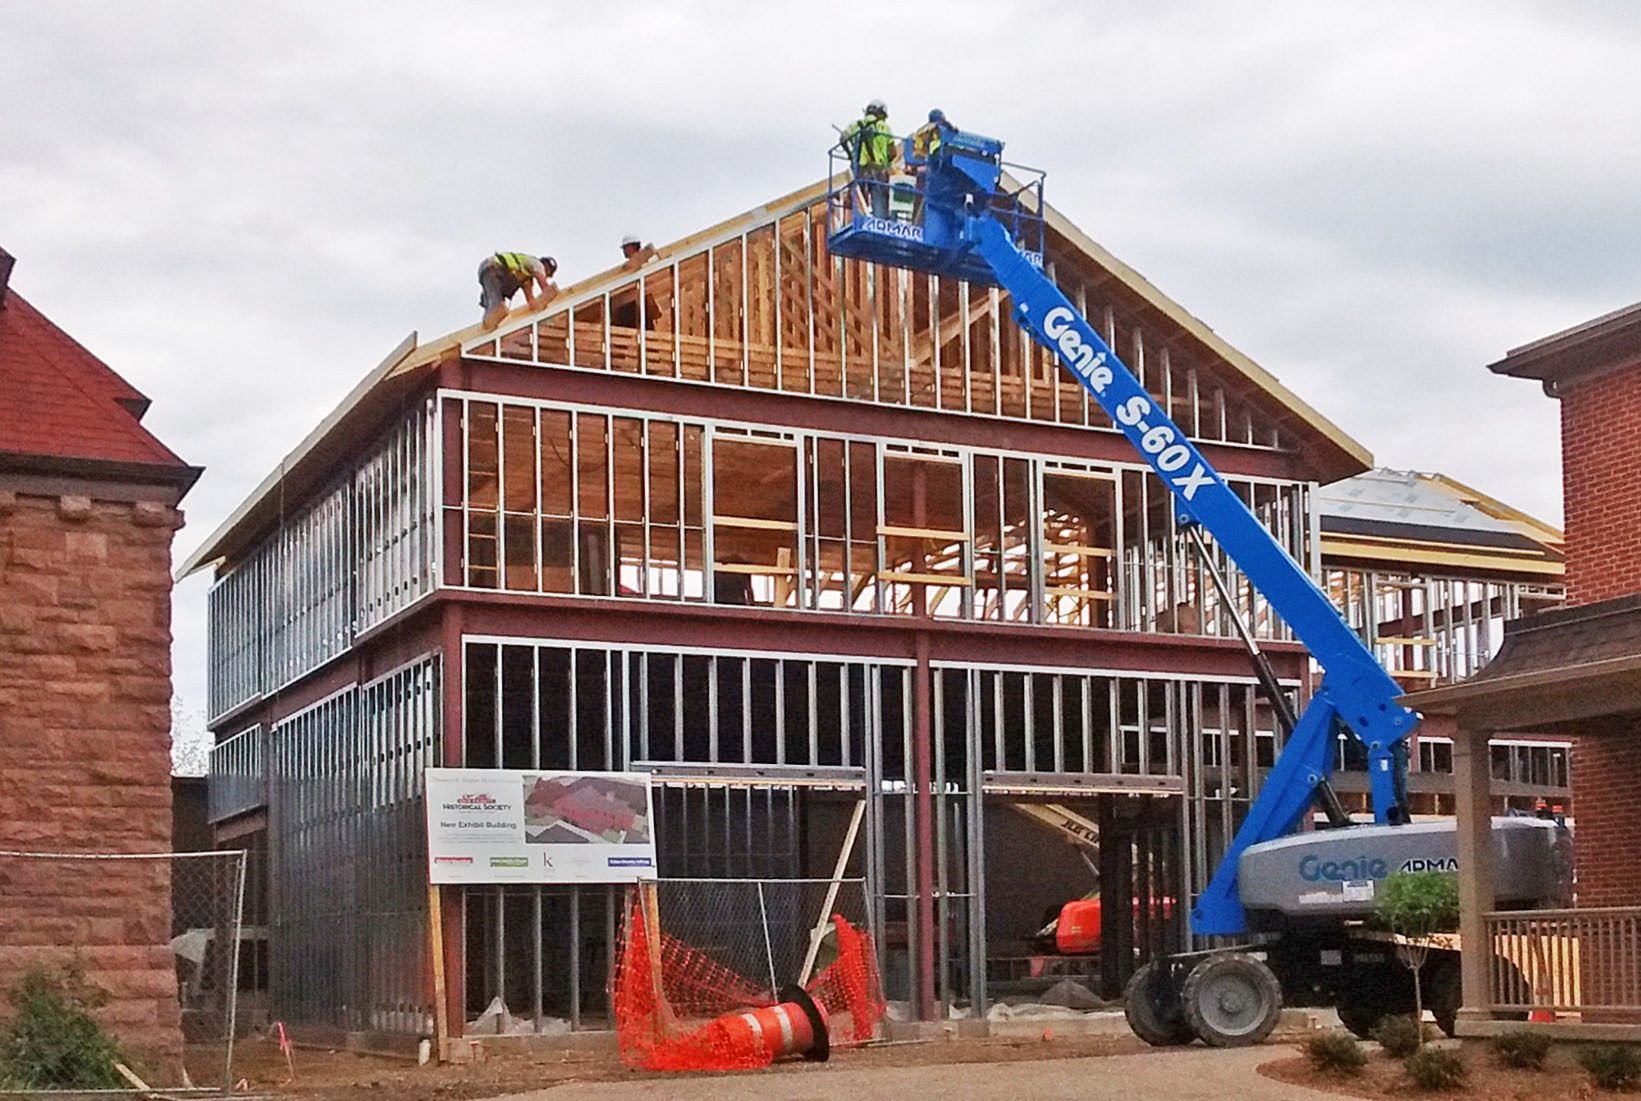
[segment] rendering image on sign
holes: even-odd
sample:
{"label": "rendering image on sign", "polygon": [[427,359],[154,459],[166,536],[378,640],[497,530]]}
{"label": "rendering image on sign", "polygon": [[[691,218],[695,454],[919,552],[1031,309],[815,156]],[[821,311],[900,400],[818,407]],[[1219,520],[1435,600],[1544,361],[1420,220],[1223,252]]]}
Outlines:
{"label": "rendering image on sign", "polygon": [[625,772],[476,770],[434,768],[426,770],[429,875],[434,884],[525,883],[616,883],[656,877],[657,871],[651,824],[653,820],[649,773]]}

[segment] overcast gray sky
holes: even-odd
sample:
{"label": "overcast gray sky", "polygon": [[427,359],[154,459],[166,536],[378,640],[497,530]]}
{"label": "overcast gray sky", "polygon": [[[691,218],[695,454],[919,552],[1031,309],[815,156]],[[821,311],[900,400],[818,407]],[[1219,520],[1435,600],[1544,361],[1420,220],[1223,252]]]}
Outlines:
{"label": "overcast gray sky", "polygon": [[[1377,2],[922,3],[340,3],[128,3],[0,0],[0,243],[19,258],[12,285],[154,399],[146,424],[206,474],[187,500],[180,561],[355,382],[413,328],[426,339],[474,320],[477,259],[502,247],[555,253],[564,281],[609,266],[624,231],[666,242],[822,176],[831,130],[880,95],[900,128],[938,104],[962,126],[1004,137],[1014,159],[1046,168],[1051,202],[1393,466],[1444,471],[1555,523],[1560,517],[1556,408],[1532,383],[1496,379],[1482,368],[1510,347],[1641,298],[1641,7],[1625,3]],[[179,585],[175,615],[177,691],[188,708],[204,707],[204,577]]]}

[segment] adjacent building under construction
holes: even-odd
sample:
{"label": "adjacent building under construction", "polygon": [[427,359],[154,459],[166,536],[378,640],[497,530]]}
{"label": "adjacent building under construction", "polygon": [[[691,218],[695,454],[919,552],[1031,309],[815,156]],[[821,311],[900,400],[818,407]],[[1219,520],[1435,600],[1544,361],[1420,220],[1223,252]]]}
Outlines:
{"label": "adjacent building under construction", "polygon": [[[215,570],[210,606],[211,811],[219,841],[265,854],[265,984],[276,1013],[292,1024],[387,1033],[426,1033],[434,1012],[420,771],[430,765],[644,771],[654,774],[661,876],[702,881],[857,877],[894,1012],[923,1019],[978,1013],[1058,968],[1112,995],[1141,959],[1187,941],[1183,919],[1280,746],[1232,620],[1243,618],[1292,692],[1309,692],[1308,656],[1217,548],[1208,563],[1178,526],[1168,493],[1084,392],[1015,324],[1000,290],[828,256],[824,185],[812,186],[663,248],[637,270],[616,269],[568,287],[542,310],[424,344],[410,337],[289,455],[182,568]],[[1046,211],[1046,269],[1288,551],[1307,567],[1409,687],[1466,675],[1496,647],[1501,620],[1559,598],[1559,534],[1453,482],[1380,472],[1357,499],[1319,488],[1372,470],[1363,447],[1052,208]],[[620,899],[612,886],[446,887],[438,897],[449,1019],[461,1023],[500,999],[517,1018],[607,1028],[606,988]],[[1060,905],[1099,892],[1100,950],[1044,967]],[[1522,751],[1520,784],[1493,789],[1520,803],[1566,790],[1564,748]],[[1415,810],[1443,813],[1440,735],[1415,748]]]}

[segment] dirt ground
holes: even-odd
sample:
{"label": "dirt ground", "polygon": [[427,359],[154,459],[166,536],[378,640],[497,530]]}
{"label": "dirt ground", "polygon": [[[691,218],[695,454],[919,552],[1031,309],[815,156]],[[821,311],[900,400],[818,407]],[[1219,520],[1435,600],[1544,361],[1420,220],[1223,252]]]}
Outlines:
{"label": "dirt ground", "polygon": [[1439,1101],[1463,1098],[1486,1098],[1490,1101],[1583,1101],[1587,1099],[1620,1096],[1597,1089],[1565,1052],[1553,1052],[1545,1071],[1518,1070],[1501,1067],[1485,1044],[1467,1042],[1458,1048],[1468,1070],[1464,1087],[1445,1091],[1421,1091],[1410,1081],[1400,1061],[1387,1056],[1374,1045],[1364,1045],[1370,1052],[1369,1062],[1356,1076],[1316,1071],[1298,1050],[1260,1065],[1258,1073],[1276,1081],[1377,1101],[1399,1100],[1414,1096]]}
{"label": "dirt ground", "polygon": [[[392,1098],[399,1101],[461,1101],[540,1089],[572,1082],[638,1082],[670,1079],[669,1075],[630,1070],[621,1064],[614,1050],[510,1052],[493,1053],[479,1063],[420,1067],[410,1060],[307,1048],[296,1048],[294,1083],[275,1043],[252,1037],[237,1045],[236,1073],[245,1078],[248,1091],[259,1095],[337,1101]],[[1127,1035],[1044,1039],[958,1039],[911,1043],[884,1043],[834,1053],[832,1063],[843,1068],[860,1069],[1071,1059],[1138,1053],[1150,1050],[1139,1040]]]}

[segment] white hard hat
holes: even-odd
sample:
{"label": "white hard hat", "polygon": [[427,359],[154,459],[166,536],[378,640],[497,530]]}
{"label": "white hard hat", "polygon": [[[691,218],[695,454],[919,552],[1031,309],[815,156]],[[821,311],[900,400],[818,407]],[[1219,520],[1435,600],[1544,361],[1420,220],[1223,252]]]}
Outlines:
{"label": "white hard hat", "polygon": [[621,239],[620,247],[624,248],[628,246],[641,246],[642,242],[640,236],[633,234],[628,234]]}
{"label": "white hard hat", "polygon": [[882,99],[873,99],[866,104],[865,113],[870,114],[874,113],[885,116],[887,115],[887,110],[886,105]]}

